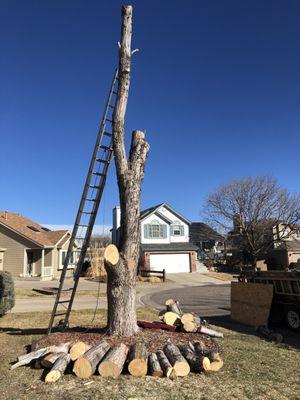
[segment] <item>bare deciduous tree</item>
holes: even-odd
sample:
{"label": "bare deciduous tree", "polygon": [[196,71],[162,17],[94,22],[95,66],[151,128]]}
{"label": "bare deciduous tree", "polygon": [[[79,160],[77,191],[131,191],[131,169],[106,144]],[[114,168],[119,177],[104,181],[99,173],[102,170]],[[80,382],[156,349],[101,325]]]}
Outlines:
{"label": "bare deciduous tree", "polygon": [[299,196],[290,194],[288,191],[278,185],[276,179],[264,176],[255,178],[246,178],[238,180],[234,180],[218,189],[208,196],[205,206],[205,213],[210,223],[218,227],[224,232],[231,231],[231,237],[236,240],[246,258],[255,266],[257,258],[265,254],[274,244],[274,242],[288,238],[296,230],[300,220],[300,200]]}
{"label": "bare deciduous tree", "polygon": [[108,324],[108,334],[129,336],[135,334],[137,330],[135,293],[136,277],[140,245],[140,201],[141,185],[144,175],[144,167],[149,148],[149,144],[145,141],[143,131],[133,131],[129,155],[127,158],[124,136],[124,123],[129,89],[131,60],[132,6],[122,6],[122,19],[121,40],[119,52],[119,82],[115,110],[113,116],[113,146],[119,191],[121,214],[120,237],[119,246],[120,258],[118,264],[114,266],[104,263],[107,272]]}

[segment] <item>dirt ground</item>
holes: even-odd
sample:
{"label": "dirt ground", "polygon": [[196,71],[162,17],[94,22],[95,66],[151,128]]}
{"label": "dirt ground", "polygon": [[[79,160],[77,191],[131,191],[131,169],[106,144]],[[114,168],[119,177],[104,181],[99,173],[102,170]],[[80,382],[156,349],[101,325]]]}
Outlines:
{"label": "dirt ground", "polygon": [[[45,313],[9,314],[0,319],[0,400],[55,400],[76,399],[86,400],[93,399],[164,400],[200,399],[207,400],[247,399],[266,400],[300,400],[300,385],[299,376],[300,352],[290,347],[267,342],[256,336],[243,334],[224,329],[220,329],[224,334],[224,339],[220,339],[225,365],[218,373],[200,374],[191,374],[184,378],[179,378],[175,381],[171,381],[165,378],[156,378],[152,377],[136,378],[126,375],[122,375],[119,380],[107,379],[96,376],[86,381],[82,381],[71,375],[67,375],[60,381],[55,384],[45,384],[41,378],[42,372],[28,367],[22,367],[13,371],[9,370],[10,364],[16,361],[17,356],[24,352],[24,347],[31,343],[32,339],[40,339],[44,334],[49,318],[49,314]],[[71,326],[86,326],[90,324],[93,316],[93,311],[74,311],[72,315]],[[156,312],[148,309],[138,309],[138,318],[152,320],[156,318]],[[93,324],[105,324],[105,311],[100,309]]]}

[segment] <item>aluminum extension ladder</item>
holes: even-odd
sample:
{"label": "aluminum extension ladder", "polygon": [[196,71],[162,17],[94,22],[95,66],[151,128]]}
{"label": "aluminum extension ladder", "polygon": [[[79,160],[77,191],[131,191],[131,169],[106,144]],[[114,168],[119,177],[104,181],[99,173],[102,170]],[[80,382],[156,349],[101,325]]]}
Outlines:
{"label": "aluminum extension ladder", "polygon": [[[70,315],[81,272],[85,258],[98,210],[104,188],[108,171],[112,156],[113,150],[112,118],[116,103],[118,84],[118,70],[116,69],[114,74],[101,123],[84,187],[68,248],[61,273],[59,286],[51,316],[48,329],[48,334],[50,334],[53,327],[55,317],[60,316],[64,318],[59,322],[59,328],[63,329],[67,328]],[[76,246],[75,254],[77,255],[76,267],[72,287],[65,289],[64,285],[71,257],[74,256],[74,246]],[[63,294],[70,294],[69,298],[61,295]]]}

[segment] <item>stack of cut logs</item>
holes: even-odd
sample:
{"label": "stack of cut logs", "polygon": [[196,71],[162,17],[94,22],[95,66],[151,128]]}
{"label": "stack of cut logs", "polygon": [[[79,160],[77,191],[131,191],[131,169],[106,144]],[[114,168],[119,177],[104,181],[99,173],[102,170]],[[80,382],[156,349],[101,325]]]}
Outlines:
{"label": "stack of cut logs", "polygon": [[109,377],[118,378],[123,371],[135,377],[141,377],[147,374],[151,376],[161,377],[165,376],[171,379],[188,375],[190,371],[198,373],[204,371],[218,371],[223,365],[223,361],[218,353],[207,348],[200,342],[193,343],[189,342],[178,346],[170,342],[165,345],[163,349],[148,354],[146,347],[142,342],[138,342],[129,347],[123,343],[117,344],[111,347],[106,340],[102,340],[98,345],[91,346],[81,341],[73,343],[70,342],[39,349],[18,357],[18,362],[14,364],[11,368],[13,370],[21,366],[30,364],[35,368],[44,368],[48,371],[45,377],[45,382],[56,382],[67,372],[72,371],[78,378],[87,379],[98,372],[103,377]]}
{"label": "stack of cut logs", "polygon": [[[214,337],[223,337],[223,334],[207,327],[205,322],[200,319],[196,314],[192,313],[183,313],[181,309],[178,301],[171,299],[165,301],[166,309],[160,312],[159,315],[160,320],[168,326],[164,327],[167,329],[169,327],[173,330],[186,332],[189,333],[194,333],[198,332]],[[143,324],[143,321],[139,321],[141,326],[150,328],[150,326],[146,324]],[[164,328],[161,324],[160,328]],[[174,327],[174,329],[171,328]]]}

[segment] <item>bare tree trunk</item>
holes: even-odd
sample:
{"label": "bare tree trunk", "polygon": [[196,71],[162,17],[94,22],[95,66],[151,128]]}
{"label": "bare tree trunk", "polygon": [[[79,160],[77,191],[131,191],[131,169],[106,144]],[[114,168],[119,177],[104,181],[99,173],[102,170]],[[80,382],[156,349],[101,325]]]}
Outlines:
{"label": "bare tree trunk", "polygon": [[108,300],[108,334],[132,336],[138,329],[136,318],[135,290],[137,265],[139,257],[140,241],[140,201],[141,185],[144,174],[144,166],[149,148],[149,144],[145,141],[143,131],[133,131],[129,156],[127,159],[124,137],[124,124],[130,81],[131,49],[132,15],[132,6],[122,6],[122,18],[121,41],[119,53],[119,83],[115,109],[113,117],[113,135],[114,139],[113,146],[119,191],[121,214],[120,241],[119,245],[120,259],[117,265],[113,266],[106,263],[105,267],[108,275],[108,288],[107,292]]}

